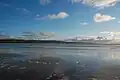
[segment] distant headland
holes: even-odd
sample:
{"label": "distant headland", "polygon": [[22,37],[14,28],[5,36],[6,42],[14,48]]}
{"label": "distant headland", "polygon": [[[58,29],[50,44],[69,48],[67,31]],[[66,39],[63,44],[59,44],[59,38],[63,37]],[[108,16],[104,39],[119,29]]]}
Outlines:
{"label": "distant headland", "polygon": [[[80,43],[80,44],[87,44],[83,42],[66,42],[66,41],[62,41],[62,40],[24,40],[24,39],[0,39],[0,43],[66,43],[67,45],[68,43]],[[93,43],[89,43],[89,44],[93,44]],[[88,44],[88,43],[87,43]]]}
{"label": "distant headland", "polygon": [[17,39],[0,39],[0,43],[52,43],[65,44],[84,44],[89,45],[87,44],[96,45],[120,45],[120,42],[119,41],[109,40],[81,40],[71,41],[57,40],[31,40]]}

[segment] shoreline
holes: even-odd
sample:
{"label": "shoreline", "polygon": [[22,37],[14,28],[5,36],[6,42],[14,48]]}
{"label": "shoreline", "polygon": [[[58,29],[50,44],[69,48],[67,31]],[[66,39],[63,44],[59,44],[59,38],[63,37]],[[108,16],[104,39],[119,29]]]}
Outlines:
{"label": "shoreline", "polygon": [[99,43],[85,42],[71,42],[73,41],[69,42],[68,42],[60,40],[30,40],[16,39],[0,39],[0,43],[52,43],[65,44],[80,44],[89,45],[87,44],[94,45],[120,45],[120,43]]}

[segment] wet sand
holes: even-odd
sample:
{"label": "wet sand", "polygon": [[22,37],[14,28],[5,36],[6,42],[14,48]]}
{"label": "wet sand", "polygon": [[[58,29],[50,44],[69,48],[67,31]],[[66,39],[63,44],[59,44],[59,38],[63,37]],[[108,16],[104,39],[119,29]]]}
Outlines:
{"label": "wet sand", "polygon": [[1,62],[0,69],[0,80],[46,80],[47,76],[48,78],[54,71],[56,74],[63,73],[65,76],[69,76],[73,74],[69,73],[70,71],[68,70],[70,67],[65,61],[59,58],[45,57],[38,59],[33,59],[20,62],[22,61],[18,62],[20,63],[4,64],[4,63],[2,64]]}
{"label": "wet sand", "polygon": [[106,65],[102,67],[95,73],[95,74],[91,76],[92,77],[88,79],[93,80],[120,80],[120,65]]}

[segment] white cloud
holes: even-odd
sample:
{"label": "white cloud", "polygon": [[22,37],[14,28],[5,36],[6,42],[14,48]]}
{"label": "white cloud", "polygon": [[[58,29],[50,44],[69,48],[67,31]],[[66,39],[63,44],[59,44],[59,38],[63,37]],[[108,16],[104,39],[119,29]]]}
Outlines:
{"label": "white cloud", "polygon": [[102,34],[107,34],[111,36],[118,35],[120,35],[120,32],[111,32],[105,31],[103,32],[99,32]]}
{"label": "white cloud", "polygon": [[56,34],[53,32],[40,32],[40,35],[45,36],[52,36]]}
{"label": "white cloud", "polygon": [[11,5],[6,3],[0,2],[0,5],[7,7],[11,7]]}
{"label": "white cloud", "polygon": [[21,8],[21,10],[25,13],[31,12],[29,10],[25,8]]}
{"label": "white cloud", "polygon": [[70,2],[75,3],[79,3],[83,0],[67,0]]}
{"label": "white cloud", "polygon": [[2,4],[5,6],[10,6],[10,4]]}
{"label": "white cloud", "polygon": [[116,3],[120,1],[120,0],[71,0],[73,4],[74,3],[80,3],[81,2],[83,4],[95,7],[101,8],[108,7],[116,5]]}
{"label": "white cloud", "polygon": [[40,4],[43,5],[45,5],[51,3],[51,0],[40,0]]}
{"label": "white cloud", "polygon": [[48,18],[49,17],[45,16],[41,17],[38,13],[35,17],[35,20],[44,20]]}
{"label": "white cloud", "polygon": [[35,16],[39,17],[41,15],[38,14]]}
{"label": "white cloud", "polygon": [[104,31],[99,33],[104,34],[108,34],[112,32]]}
{"label": "white cloud", "polygon": [[79,24],[83,25],[88,25],[88,23],[86,22],[84,22]]}
{"label": "white cloud", "polygon": [[43,39],[49,39],[54,37],[55,35],[55,33],[53,32],[41,32],[37,35],[41,35],[39,36]]}
{"label": "white cloud", "polygon": [[97,22],[103,22],[113,20],[116,18],[108,15],[105,15],[100,13],[96,13],[93,18],[94,18],[94,21]]}
{"label": "white cloud", "polygon": [[16,8],[16,10],[24,13],[29,13],[30,11],[28,9],[24,8]]}
{"label": "white cloud", "polygon": [[64,19],[70,15],[65,12],[60,12],[57,14],[49,14],[46,16],[40,17],[40,15],[38,13],[35,18],[36,20],[40,20],[51,19],[49,20],[58,19]]}
{"label": "white cloud", "polygon": [[57,14],[51,14],[53,15],[49,14],[48,17],[48,18],[52,20],[53,19],[63,19],[69,16],[70,15],[65,12],[60,12]]}

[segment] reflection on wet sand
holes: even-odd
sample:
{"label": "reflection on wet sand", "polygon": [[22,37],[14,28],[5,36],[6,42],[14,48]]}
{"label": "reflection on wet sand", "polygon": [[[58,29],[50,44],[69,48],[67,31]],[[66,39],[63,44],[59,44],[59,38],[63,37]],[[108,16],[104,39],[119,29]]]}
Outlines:
{"label": "reflection on wet sand", "polygon": [[[82,45],[78,45],[78,47],[73,45],[70,48],[68,45],[60,44],[62,45],[57,44],[53,46],[51,45],[45,44],[45,46],[40,44],[30,44],[32,45],[24,44],[2,44],[2,46],[0,46],[0,80],[55,80],[53,79],[61,80],[119,80],[120,78],[120,71],[119,73],[120,67],[120,47],[115,47],[114,45],[110,46],[98,46],[100,47],[90,46],[90,44],[87,48],[87,46],[82,47]],[[63,76],[64,73],[64,79],[60,76]]]}
{"label": "reflection on wet sand", "polygon": [[91,76],[92,77],[88,79],[95,80],[120,80],[120,65],[107,65],[102,67],[95,73],[95,74]]}
{"label": "reflection on wet sand", "polygon": [[[42,57],[39,59],[35,59],[27,60],[23,62],[22,63],[18,61],[18,63],[14,63],[8,64],[4,63],[4,60],[3,63],[0,64],[0,80],[19,80],[17,79],[22,80],[48,80],[50,79],[45,79],[49,76],[54,72],[56,74],[57,74],[61,73],[66,75],[64,76],[69,76],[70,74],[68,75],[67,72],[68,71],[70,67],[68,63],[65,63],[67,62],[59,58],[47,57]],[[51,79],[54,80],[56,79]]]}

